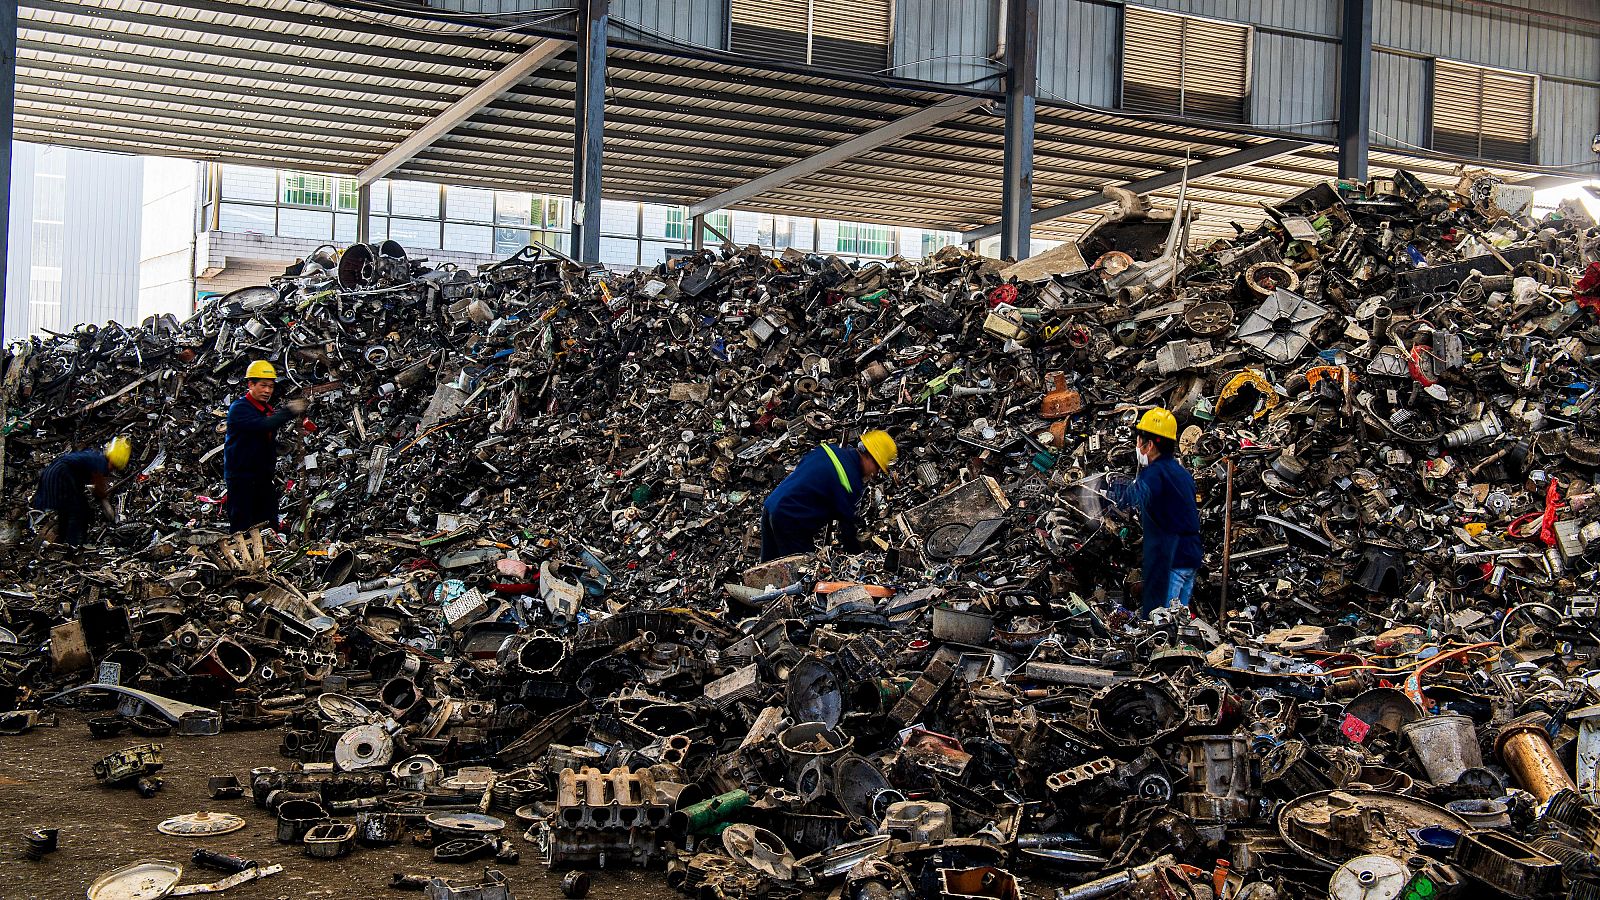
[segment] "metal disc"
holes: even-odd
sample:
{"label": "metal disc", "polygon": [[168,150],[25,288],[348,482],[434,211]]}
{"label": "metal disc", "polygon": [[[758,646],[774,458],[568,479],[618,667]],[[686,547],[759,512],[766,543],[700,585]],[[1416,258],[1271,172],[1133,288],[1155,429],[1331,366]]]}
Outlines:
{"label": "metal disc", "polygon": [[425,820],[429,827],[437,831],[458,834],[486,834],[500,832],[505,826],[504,820],[491,816],[474,813],[440,812],[428,815]]}
{"label": "metal disc", "polygon": [[1330,880],[1328,892],[1331,900],[1396,900],[1404,889],[1410,876],[1409,870],[1397,860],[1386,856],[1374,854],[1356,857],[1338,868]]}
{"label": "metal disc", "polygon": [[176,885],[182,874],[182,866],[173,862],[162,860],[147,860],[119,868],[96,879],[87,890],[87,900],[156,900],[167,895]]}
{"label": "metal disc", "polygon": [[321,694],[316,701],[319,711],[334,724],[351,725],[365,722],[372,714],[370,708],[356,699],[340,694]]}
{"label": "metal disc", "polygon": [[157,825],[158,831],[164,834],[182,836],[206,836],[230,833],[245,827],[245,819],[232,813],[200,811],[193,813],[176,816],[163,821]]}

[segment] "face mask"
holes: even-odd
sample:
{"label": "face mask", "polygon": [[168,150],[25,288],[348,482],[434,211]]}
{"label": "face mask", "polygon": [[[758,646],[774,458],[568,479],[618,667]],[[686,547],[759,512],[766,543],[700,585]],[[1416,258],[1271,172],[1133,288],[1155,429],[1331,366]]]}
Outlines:
{"label": "face mask", "polygon": [[1143,450],[1136,447],[1136,457],[1139,468],[1146,467],[1149,463],[1149,459]]}

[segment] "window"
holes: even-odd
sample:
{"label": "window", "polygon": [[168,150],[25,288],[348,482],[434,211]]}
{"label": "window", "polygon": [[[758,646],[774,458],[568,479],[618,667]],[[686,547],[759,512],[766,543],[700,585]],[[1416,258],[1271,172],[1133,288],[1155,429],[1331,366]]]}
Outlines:
{"label": "window", "polygon": [[517,192],[497,191],[495,195],[496,224],[508,226],[527,226],[532,224],[532,198],[529,194]]}
{"label": "window", "polygon": [[922,236],[922,253],[923,257],[931,256],[944,247],[954,243],[954,236],[948,232],[923,231]]}
{"label": "window", "polygon": [[395,215],[409,216],[419,218],[429,218],[437,220],[440,216],[440,193],[438,184],[408,181],[395,181],[390,183],[390,212]]}
{"label": "window", "polygon": [[277,202],[277,177],[274,170],[261,168],[232,165],[222,165],[220,177],[220,194],[223,199],[270,203]]}
{"label": "window", "polygon": [[337,210],[353,212],[359,208],[359,188],[355,179],[339,178],[337,182]]}
{"label": "window", "polygon": [[1464,157],[1528,164],[1535,162],[1535,121],[1537,78],[1533,75],[1477,67],[1436,59],[1434,66],[1432,130],[1432,149]]}
{"label": "window", "polygon": [[494,191],[451,186],[446,188],[446,217],[452,221],[470,222],[487,224],[492,222],[495,209]]}
{"label": "window", "polygon": [[891,20],[891,0],[731,0],[729,44],[730,51],[833,70],[870,72],[887,67]]}
{"label": "window", "polygon": [[260,206],[237,203],[222,203],[219,210],[218,227],[219,231],[263,234],[270,235],[276,232],[276,209],[271,206]]}
{"label": "window", "polygon": [[836,243],[836,251],[842,253],[873,256],[889,256],[892,252],[893,241],[889,227],[839,222]]}
{"label": "window", "polygon": [[386,180],[371,183],[370,190],[369,211],[374,214],[385,214],[389,212],[390,183]]}
{"label": "window", "polygon": [[328,211],[289,208],[285,207],[279,210],[276,234],[280,236],[325,241],[331,239],[333,228],[333,214]]}
{"label": "window", "polygon": [[449,222],[444,225],[444,249],[484,254],[493,252],[493,229],[488,226]]}
{"label": "window", "polygon": [[415,249],[421,250],[440,249],[440,233],[441,223],[437,218],[424,220],[392,218],[389,223],[387,239],[397,241],[408,250]]}
{"label": "window", "polygon": [[712,246],[720,246],[723,240],[712,231],[713,227],[722,234],[731,237],[731,214],[725,211],[708,213],[702,220],[707,227],[702,229],[703,233],[702,239],[705,244]]}
{"label": "window", "polygon": [[669,207],[666,212],[666,219],[663,237],[674,240],[686,240],[688,236],[687,210],[683,207]]}
{"label": "window", "polygon": [[332,203],[332,180],[329,176],[298,173],[282,172],[280,203],[285,205],[330,208]]}
{"label": "window", "polygon": [[496,227],[494,231],[494,254],[503,257],[509,256],[518,252],[530,244],[530,231],[523,229]]}
{"label": "window", "polygon": [[1130,111],[1205,118],[1240,123],[1248,122],[1250,28],[1128,6],[1124,8],[1122,107]]}

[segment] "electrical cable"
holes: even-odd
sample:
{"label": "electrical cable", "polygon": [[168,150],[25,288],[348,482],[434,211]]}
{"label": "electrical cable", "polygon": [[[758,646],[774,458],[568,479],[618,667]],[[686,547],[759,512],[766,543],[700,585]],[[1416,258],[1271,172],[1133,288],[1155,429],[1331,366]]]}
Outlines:
{"label": "electrical cable", "polygon": [[[354,16],[364,21],[435,38],[447,34],[463,35],[463,32],[443,31],[437,28],[427,28],[396,21],[394,11],[377,8],[365,4],[358,0],[342,0],[337,4],[327,0],[323,0],[323,5],[342,14]],[[473,26],[473,34],[499,34],[519,32],[526,28],[561,19],[578,11],[574,9],[539,10],[542,17],[496,28]],[[506,14],[495,14],[502,17]]]}
{"label": "electrical cable", "polygon": [[1585,169],[1600,172],[1600,161],[1559,166],[1547,166],[1513,163],[1504,161],[1442,153],[1425,146],[1403,140],[1374,129],[1373,134],[1391,142],[1394,146],[1424,151],[1432,153],[1446,161],[1510,168],[1514,168],[1520,171],[1557,173]]}

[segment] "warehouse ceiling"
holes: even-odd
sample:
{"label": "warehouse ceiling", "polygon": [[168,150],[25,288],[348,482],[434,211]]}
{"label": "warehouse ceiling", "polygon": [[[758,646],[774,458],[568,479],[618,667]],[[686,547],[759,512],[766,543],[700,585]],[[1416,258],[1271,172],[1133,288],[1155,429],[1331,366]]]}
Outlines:
{"label": "warehouse ceiling", "polygon": [[[309,0],[21,0],[15,136],[18,140],[355,175],[539,40],[539,36],[345,9]],[[688,59],[625,44],[608,54],[604,190],[606,197],[690,205],[945,99],[950,93],[908,83],[869,83],[763,70],[712,59]],[[743,201],[740,209],[962,231],[994,223],[1000,216],[1003,118],[996,109],[980,108]],[[571,46],[399,168],[393,177],[564,194],[570,191],[574,60]],[[1090,112],[1040,101],[1033,180],[1036,207],[1057,204],[1282,137]],[[1230,219],[1250,228],[1261,218],[1261,207],[1336,174],[1333,148],[1314,145],[1189,183],[1189,195],[1203,214],[1196,237],[1231,235]],[[1450,183],[1453,164],[1374,153],[1374,171],[1400,165],[1435,183]],[[1095,210],[1040,224],[1034,233],[1053,240],[1073,237],[1098,218]]]}

